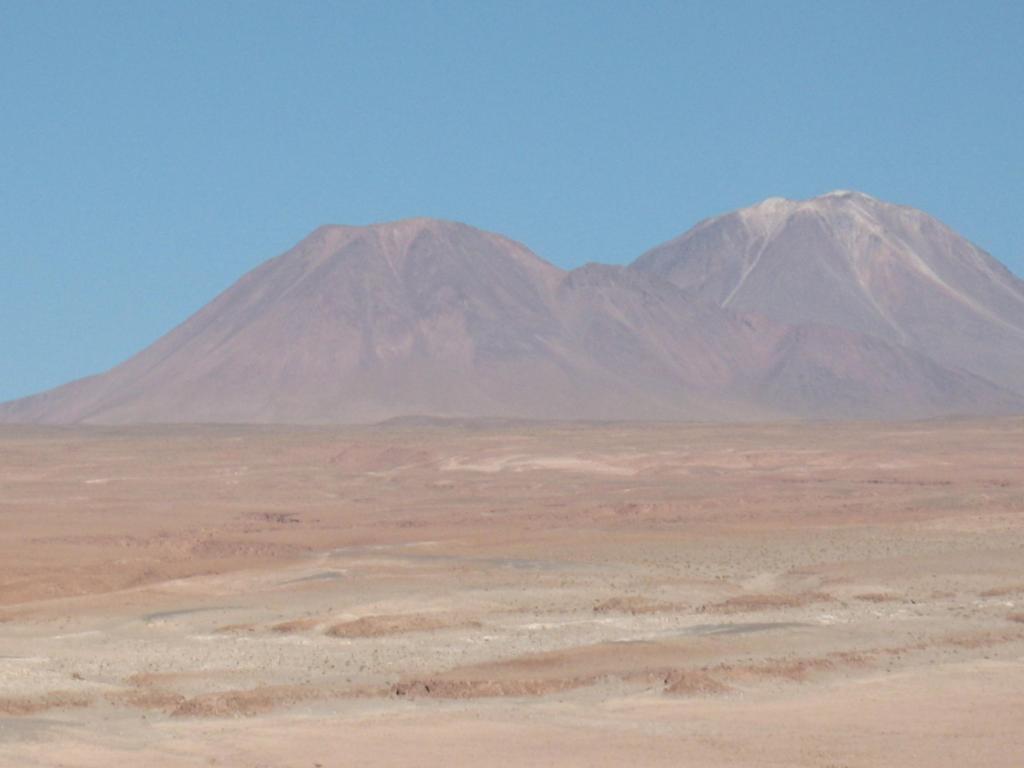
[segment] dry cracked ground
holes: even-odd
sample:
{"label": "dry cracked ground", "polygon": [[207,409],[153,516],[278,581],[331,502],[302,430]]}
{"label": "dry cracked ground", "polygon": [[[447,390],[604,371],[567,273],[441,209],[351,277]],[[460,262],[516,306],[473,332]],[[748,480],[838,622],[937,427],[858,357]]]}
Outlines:
{"label": "dry cracked ground", "polygon": [[647,426],[399,423],[371,428],[152,427],[148,428],[2,428],[0,434],[0,765],[303,768],[346,766],[805,766],[819,768],[1024,765],[1024,420],[849,425]]}

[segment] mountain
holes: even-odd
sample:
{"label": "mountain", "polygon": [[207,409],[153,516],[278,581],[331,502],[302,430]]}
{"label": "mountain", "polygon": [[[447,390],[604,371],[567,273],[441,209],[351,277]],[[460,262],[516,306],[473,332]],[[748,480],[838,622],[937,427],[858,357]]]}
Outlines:
{"label": "mountain", "polygon": [[[569,273],[561,283],[558,297],[563,327],[574,347],[623,381],[642,386],[641,395],[650,405],[683,406],[686,415],[703,419],[754,419],[788,417],[837,418],[888,418],[933,416],[945,413],[992,413],[1022,409],[1022,399],[968,372],[945,369],[920,353],[859,333],[814,323],[783,324],[758,315],[741,314],[691,297],[664,280],[654,280],[638,271],[602,265],[589,265]],[[672,415],[666,406],[649,415]],[[621,412],[612,411],[603,416],[621,419]]]}
{"label": "mountain", "polygon": [[[109,372],[0,407],[0,420],[55,423],[210,422],[269,422],[324,423],[369,422],[408,415],[549,418],[675,418],[726,417],[726,401],[711,390],[716,380],[701,381],[706,368],[727,366],[727,349],[700,352],[661,337],[695,339],[691,320],[694,304],[670,285],[647,285],[652,281],[621,268],[592,266],[567,274],[508,239],[453,222],[417,219],[364,227],[322,227],[286,253],[250,272],[192,317],[144,351]],[[754,418],[760,412],[737,401],[735,411]],[[692,386],[684,392],[679,376]]]}
{"label": "mountain", "polygon": [[862,333],[920,353],[946,367],[968,371],[1014,391],[1024,391],[1024,284],[1000,263],[927,214],[912,208],[888,204],[857,192],[836,192],[803,202],[772,197],[758,205],[704,221],[681,236],[642,255],[631,268],[650,276],[669,281],[691,296],[741,312],[757,313],[786,324],[815,323]]}
{"label": "mountain", "polygon": [[[553,387],[564,372],[544,345],[554,318],[550,299],[562,272],[509,240],[462,225],[417,219],[368,227],[322,227],[288,252],[257,267],[177,328],[138,355],[104,375],[79,382],[25,403],[22,412],[29,420],[126,422],[141,421],[301,422],[370,421],[406,413],[519,415],[534,397],[526,384]],[[520,369],[509,371],[509,361],[526,360]]]}
{"label": "mountain", "polygon": [[[784,317],[736,306],[743,291],[723,278],[699,281],[693,275],[729,271],[733,248],[692,250],[685,237],[645,256],[629,268],[592,264],[566,273],[507,238],[453,222],[415,219],[360,227],[323,226],[287,252],[259,266],[154,344],[110,371],[0,406],[0,422],[69,423],[237,422],[358,423],[413,416],[560,419],[732,419],[905,417],[1024,410],[1024,399],[1013,387],[999,386],[963,366],[951,365],[874,327],[866,330],[816,317]],[[706,241],[746,244],[743,217]],[[757,280],[758,258],[745,281]],[[1011,296],[998,311],[1012,312]]]}

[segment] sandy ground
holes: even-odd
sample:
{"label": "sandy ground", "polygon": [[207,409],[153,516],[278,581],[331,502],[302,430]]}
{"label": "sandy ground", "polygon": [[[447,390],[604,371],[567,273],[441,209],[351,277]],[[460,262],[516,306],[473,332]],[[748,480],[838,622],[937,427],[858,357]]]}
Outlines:
{"label": "sandy ground", "polygon": [[0,766],[245,766],[250,768],[361,766],[810,766],[1024,766],[1024,420],[873,425],[685,426],[394,425],[343,429],[225,428],[0,428]]}

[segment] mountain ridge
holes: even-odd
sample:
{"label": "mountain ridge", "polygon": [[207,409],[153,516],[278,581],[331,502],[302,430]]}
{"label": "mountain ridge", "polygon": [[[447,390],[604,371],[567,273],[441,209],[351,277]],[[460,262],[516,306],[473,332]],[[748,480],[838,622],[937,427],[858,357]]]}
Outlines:
{"label": "mountain ridge", "polygon": [[[363,226],[321,225],[289,250],[257,266],[171,331],[112,370],[0,406],[0,422],[73,423],[185,422],[190,421],[337,423],[377,421],[411,416],[509,418],[744,420],[787,418],[860,418],[1024,411],[1024,285],[999,263],[924,213],[845,190],[804,201],[770,198],[757,205],[708,219],[624,266],[588,264],[566,272],[516,241],[457,222],[418,217]],[[995,340],[970,352],[937,338],[932,327],[950,313],[974,335]]]}
{"label": "mountain ridge", "polygon": [[689,231],[641,255],[630,267],[668,280],[696,298],[745,311],[759,313],[785,323],[816,322],[862,332],[922,352],[945,365],[966,370],[1018,390],[1024,380],[1024,283],[1002,264],[921,210],[881,202],[860,193],[830,193],[801,202],[777,198],[703,221]]}

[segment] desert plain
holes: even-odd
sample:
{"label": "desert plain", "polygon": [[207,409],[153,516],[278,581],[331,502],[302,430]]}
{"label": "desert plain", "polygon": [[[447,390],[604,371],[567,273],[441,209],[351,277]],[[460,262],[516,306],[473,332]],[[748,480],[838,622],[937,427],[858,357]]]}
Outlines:
{"label": "desert plain", "polygon": [[152,426],[148,427],[0,427],[0,766],[307,768],[346,766],[788,766],[828,768],[1024,766],[1024,418],[893,423],[713,425],[399,421],[371,427]]}

